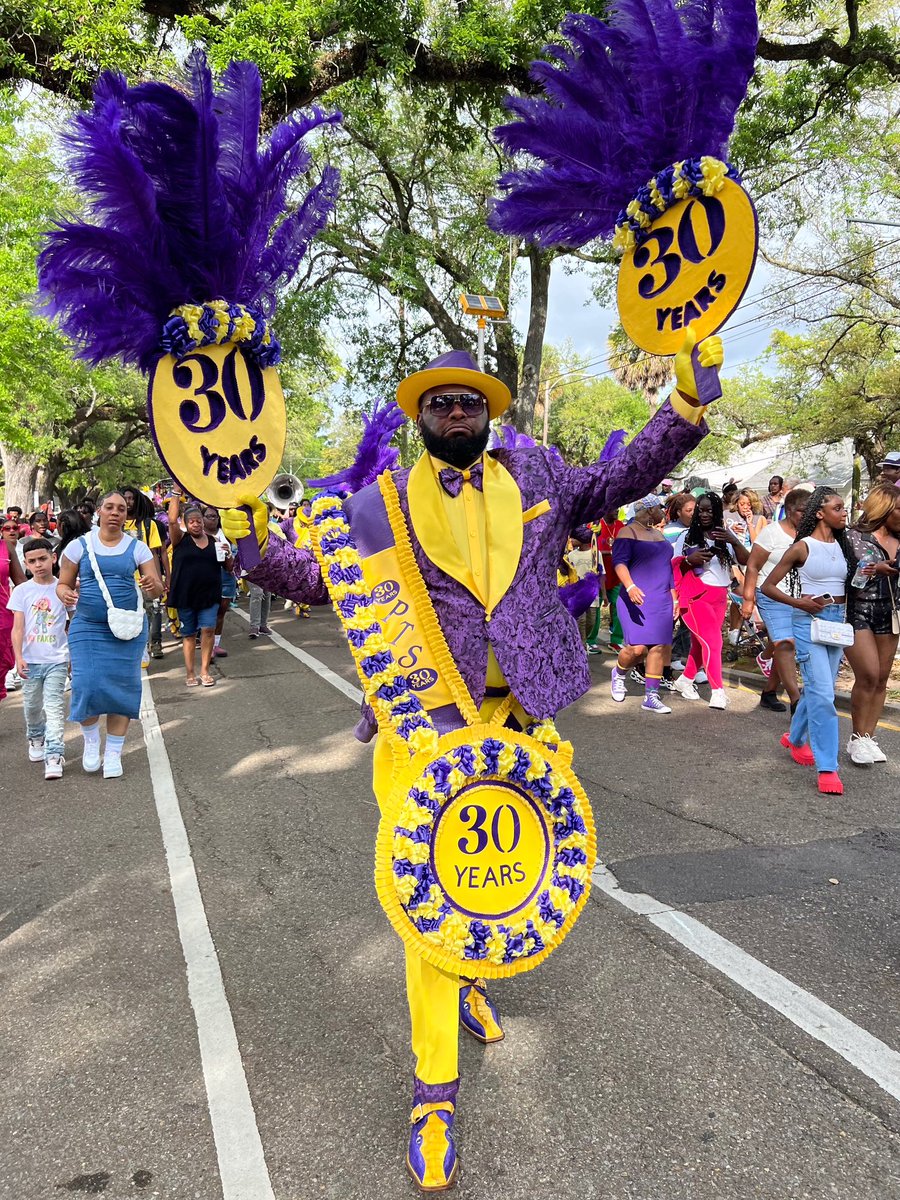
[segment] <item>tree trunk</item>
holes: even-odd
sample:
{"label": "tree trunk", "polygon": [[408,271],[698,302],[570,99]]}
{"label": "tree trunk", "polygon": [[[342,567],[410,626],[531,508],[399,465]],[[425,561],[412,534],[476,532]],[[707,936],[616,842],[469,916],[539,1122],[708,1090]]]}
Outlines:
{"label": "tree trunk", "polygon": [[530,247],[528,251],[531,282],[531,292],[528,329],[524,348],[521,383],[512,415],[512,420],[517,430],[531,435],[533,430],[534,414],[538,396],[543,347],[548,311],[548,299],[553,253]]}
{"label": "tree trunk", "polygon": [[35,509],[35,495],[39,469],[39,461],[35,456],[22,453],[5,443],[0,442],[0,455],[4,469],[5,506],[18,505],[26,515]]}

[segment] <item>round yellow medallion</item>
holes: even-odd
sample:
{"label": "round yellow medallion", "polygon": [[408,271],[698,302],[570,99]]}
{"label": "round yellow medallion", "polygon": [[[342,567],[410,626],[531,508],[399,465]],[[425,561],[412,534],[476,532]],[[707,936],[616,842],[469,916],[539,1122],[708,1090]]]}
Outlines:
{"label": "round yellow medallion", "polygon": [[451,905],[466,916],[512,917],[533,899],[545,876],[551,847],[551,836],[546,815],[541,813],[536,803],[519,789],[493,781],[463,787],[441,811],[435,823],[432,839],[432,861],[437,881]]}
{"label": "round yellow medallion", "polygon": [[233,507],[239,493],[262,494],[278,472],[284,450],[286,431],[286,410],[278,373],[273,367],[263,369],[235,343],[198,348],[179,359],[167,354],[154,367],[149,383],[148,412],[151,430],[159,455],[170,474],[188,493],[216,507]]}
{"label": "round yellow medallion", "polygon": [[645,351],[662,356],[675,354],[682,344],[687,325],[694,327],[698,342],[718,330],[740,303],[754,269],[758,242],[756,214],[750,197],[738,183],[726,178],[720,191],[712,196],[692,196],[677,203],[654,220],[645,241],[622,257],[618,279],[617,297],[620,320],[630,339]]}
{"label": "round yellow medallion", "polygon": [[481,723],[440,737],[437,757],[424,752],[399,773],[379,827],[376,855],[376,882],[379,898],[396,931],[415,952],[445,971],[497,978],[534,968],[562,942],[585,905],[596,858],[596,840],[590,804],[567,760],[529,735]]}

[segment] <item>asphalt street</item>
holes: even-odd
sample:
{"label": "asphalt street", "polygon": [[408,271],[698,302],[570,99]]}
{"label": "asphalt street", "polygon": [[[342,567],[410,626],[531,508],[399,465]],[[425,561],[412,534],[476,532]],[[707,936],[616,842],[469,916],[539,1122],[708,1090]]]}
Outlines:
{"label": "asphalt street", "polygon": [[[0,1198],[40,1200],[67,1195],[212,1200],[393,1200],[417,1195],[402,1168],[412,1073],[400,943],[378,907],[371,873],[377,812],[370,788],[371,750],[353,740],[354,700],[276,641],[249,642],[245,620],[230,613],[215,689],[185,689],[179,645],[151,666],[144,726],[131,724],[121,780],[106,781],[81,771],[80,739],[70,727],[64,780],[49,784],[27,758],[19,695],[0,705]],[[725,713],[675,697],[667,718],[641,713],[637,688],[621,707],[609,699],[607,663],[591,659],[595,688],[559,720],[576,747],[575,766],[594,806],[605,873],[570,939],[540,968],[494,987],[508,1037],[490,1048],[463,1039],[458,1122],[460,1196],[523,1200],[900,1200],[900,725],[883,730],[884,767],[843,767],[844,797],[818,796],[813,771],[795,766],[778,744],[785,719],[760,709],[752,692],[734,687]],[[307,622],[276,610],[272,624],[288,642],[355,686],[353,667],[332,614],[321,608]],[[787,1016],[762,988],[738,983],[715,947],[733,947],[748,975],[791,997]],[[715,951],[699,955],[684,944],[698,928]]]}

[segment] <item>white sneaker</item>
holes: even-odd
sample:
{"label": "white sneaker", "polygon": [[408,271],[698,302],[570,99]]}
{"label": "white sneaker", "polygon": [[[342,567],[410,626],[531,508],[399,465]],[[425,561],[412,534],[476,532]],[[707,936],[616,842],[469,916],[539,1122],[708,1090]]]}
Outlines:
{"label": "white sneaker", "polygon": [[712,689],[709,703],[709,707],[715,709],[725,709],[729,703],[724,689]]}
{"label": "white sneaker", "polygon": [[7,691],[19,690],[23,685],[23,680],[14,668],[7,673],[5,683]]}
{"label": "white sneaker", "polygon": [[699,700],[700,696],[694,685],[694,681],[689,680],[683,675],[673,682],[673,689],[681,695],[685,700]]}
{"label": "white sneaker", "polygon": [[873,763],[879,763],[888,761],[887,757],[880,747],[875,738],[870,735],[866,735],[866,739],[870,744],[870,749],[872,753],[872,759]]}
{"label": "white sneaker", "polygon": [[63,774],[63,768],[66,763],[62,755],[49,755],[45,764],[44,776],[45,780],[49,780],[60,779]]}
{"label": "white sneaker", "polygon": [[708,682],[707,674],[702,669],[699,670],[694,678],[694,684],[702,684]]}
{"label": "white sneaker", "polygon": [[620,672],[614,667],[612,671],[610,687],[611,695],[613,700],[620,703],[625,701],[627,694],[627,690],[625,680]]}
{"label": "white sneaker", "polygon": [[44,760],[45,741],[43,737],[28,738],[28,754],[30,762],[40,762]]}
{"label": "white sneaker", "polygon": [[123,769],[120,754],[107,752],[104,756],[103,761],[103,778],[105,779],[122,777],[123,773]]}
{"label": "white sneaker", "polygon": [[854,765],[867,766],[872,765],[874,760],[871,744],[871,738],[865,735],[852,734],[847,744],[847,751]]}
{"label": "white sneaker", "polygon": [[671,708],[665,705],[656,693],[648,693],[641,705],[641,710],[661,715],[671,713]]}
{"label": "white sneaker", "polygon": [[83,752],[82,763],[84,771],[89,773],[93,773],[99,770],[101,762],[99,740],[98,743],[91,746],[85,745]]}
{"label": "white sneaker", "polygon": [[681,660],[679,659],[671,662],[670,665],[672,670],[678,672],[683,672],[686,664]]}

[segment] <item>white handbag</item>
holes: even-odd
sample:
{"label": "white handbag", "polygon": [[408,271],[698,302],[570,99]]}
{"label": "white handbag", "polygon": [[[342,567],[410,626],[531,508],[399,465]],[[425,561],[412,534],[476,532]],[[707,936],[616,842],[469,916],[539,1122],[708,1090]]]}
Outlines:
{"label": "white handbag", "polygon": [[811,622],[810,637],[813,642],[820,645],[845,647],[854,645],[855,633],[851,624],[846,622],[831,622],[815,616]]}
{"label": "white handbag", "polygon": [[107,619],[111,631],[119,640],[132,640],[141,634],[144,626],[144,612],[140,591],[135,584],[135,588],[138,598],[138,606],[136,610],[117,608],[114,604],[98,564],[92,542],[93,530],[84,537],[84,542],[94,575],[107,606]]}

